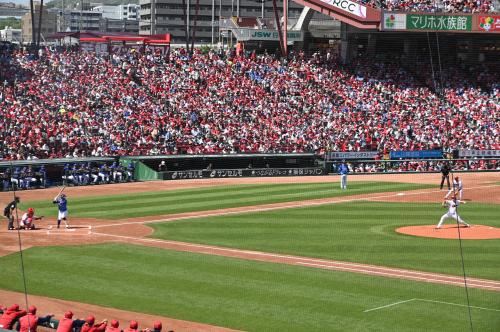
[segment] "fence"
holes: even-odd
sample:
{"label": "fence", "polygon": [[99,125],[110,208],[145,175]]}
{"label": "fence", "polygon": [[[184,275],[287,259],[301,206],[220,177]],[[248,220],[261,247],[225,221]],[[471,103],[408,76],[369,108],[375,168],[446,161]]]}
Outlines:
{"label": "fence", "polygon": [[[80,185],[125,182],[134,180],[143,181],[212,178],[263,177],[298,176],[319,176],[337,172],[337,168],[342,159],[325,159],[319,155],[304,153],[294,154],[246,154],[224,155],[185,155],[108,157],[65,159],[6,161],[0,162],[0,177],[4,191],[12,189],[13,185],[17,189],[41,188],[63,184],[70,185]],[[444,163],[449,163],[453,170],[459,172],[482,171],[500,171],[500,158],[483,158],[472,157],[456,159],[400,159],[394,160],[346,159],[351,174],[396,173],[439,172]]]}

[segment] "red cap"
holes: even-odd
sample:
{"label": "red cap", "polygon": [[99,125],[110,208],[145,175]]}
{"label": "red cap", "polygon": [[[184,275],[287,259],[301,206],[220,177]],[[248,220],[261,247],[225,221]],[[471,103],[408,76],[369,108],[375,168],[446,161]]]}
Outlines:
{"label": "red cap", "polygon": [[36,306],[32,305],[28,308],[28,312],[32,314],[36,314],[37,309]]}
{"label": "red cap", "polygon": [[30,214],[34,213],[34,209],[32,208],[28,208],[28,211],[26,211]]}
{"label": "red cap", "polygon": [[71,310],[67,310],[69,311],[65,312],[64,317],[70,319],[73,317],[73,312]]}
{"label": "red cap", "polygon": [[130,328],[133,329],[137,329],[138,327],[138,322],[134,320],[133,319],[130,323]]}
{"label": "red cap", "polygon": [[16,311],[19,310],[19,305],[17,304],[13,304],[9,309],[12,311]]}
{"label": "red cap", "polygon": [[114,328],[118,328],[119,324],[120,323],[116,320],[114,318],[111,322],[111,326]]}
{"label": "red cap", "polygon": [[95,317],[93,315],[89,315],[86,319],[86,321],[89,325],[93,325],[95,320]]}
{"label": "red cap", "polygon": [[155,321],[154,324],[154,329],[156,330],[160,330],[162,329],[162,325],[161,321]]}

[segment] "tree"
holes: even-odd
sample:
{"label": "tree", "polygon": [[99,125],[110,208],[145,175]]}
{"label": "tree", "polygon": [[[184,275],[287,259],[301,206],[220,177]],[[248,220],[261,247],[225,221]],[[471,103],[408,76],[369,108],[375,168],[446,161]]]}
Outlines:
{"label": "tree", "polygon": [[21,29],[21,20],[14,17],[8,17],[4,18],[0,18],[0,29],[2,29],[6,27],[10,27],[13,29]]}

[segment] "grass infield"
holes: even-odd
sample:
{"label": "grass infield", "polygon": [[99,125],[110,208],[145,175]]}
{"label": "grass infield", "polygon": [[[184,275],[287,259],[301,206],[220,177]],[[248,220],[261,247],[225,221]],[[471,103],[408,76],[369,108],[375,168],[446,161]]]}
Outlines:
{"label": "grass infield", "polygon": [[[319,206],[287,209],[166,222],[150,224],[155,230],[154,237],[163,239],[295,255],[348,261],[460,275],[462,274],[459,246],[458,240],[451,240],[415,237],[396,233],[395,229],[401,226],[413,225],[436,224],[446,211],[439,204],[423,203],[398,203],[355,201],[355,202],[332,204]],[[500,280],[500,267],[499,263],[500,239],[493,240],[464,240],[463,244],[466,272],[471,276]],[[472,224],[479,223],[499,227],[498,205],[470,203],[461,207],[459,213],[463,219]]]}
{"label": "grass infield", "polygon": [[[108,196],[101,196],[82,198],[74,198],[68,197],[68,206],[70,217],[82,217],[104,219],[118,219],[179,213],[275,203],[354,195],[381,192],[400,191],[429,188],[433,187],[432,185],[374,182],[351,182],[347,191],[340,191],[338,183],[309,183],[220,186],[215,187],[180,190],[160,191]],[[20,209],[35,208],[37,215],[56,215],[57,208],[49,200],[40,201],[22,202]]]}
{"label": "grass infield", "polygon": [[[467,331],[469,327],[464,288],[360,275],[347,273],[197,254],[171,251],[155,248],[121,244],[104,244],[100,245],[34,248],[24,251],[27,287],[29,293],[141,312],[162,315],[249,331],[434,331],[444,332]],[[471,305],[490,309],[472,309],[474,331],[497,331],[500,324],[500,293],[470,289]],[[18,253],[0,258],[0,288],[23,291]],[[363,311],[414,298],[453,303],[449,304],[415,301],[367,312]]]}

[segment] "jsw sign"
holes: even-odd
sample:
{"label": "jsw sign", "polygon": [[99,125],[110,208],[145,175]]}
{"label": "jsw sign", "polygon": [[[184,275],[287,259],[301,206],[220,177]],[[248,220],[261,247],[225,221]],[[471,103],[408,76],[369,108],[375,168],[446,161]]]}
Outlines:
{"label": "jsw sign", "polygon": [[[274,30],[266,30],[244,29],[238,29],[237,38],[242,41],[258,40],[265,41],[279,41],[279,35],[278,31]],[[303,40],[303,35],[301,31],[287,31],[287,38],[288,42],[294,42]]]}
{"label": "jsw sign", "polygon": [[366,7],[355,2],[348,0],[320,0],[323,2],[344,11],[361,18],[365,18],[367,17],[366,12]]}

